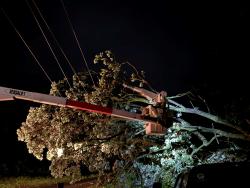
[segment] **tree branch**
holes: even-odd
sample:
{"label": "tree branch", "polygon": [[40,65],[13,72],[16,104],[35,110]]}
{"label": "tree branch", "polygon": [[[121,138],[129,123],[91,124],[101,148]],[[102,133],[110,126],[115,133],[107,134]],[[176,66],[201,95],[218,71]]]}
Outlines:
{"label": "tree branch", "polygon": [[212,133],[216,133],[217,135],[215,136],[221,136],[230,138],[239,139],[247,141],[250,141],[250,135],[246,134],[238,134],[227,132],[220,130],[212,128],[208,128],[200,126],[194,126],[189,123],[186,121],[180,118],[177,118],[177,119],[181,124],[181,126],[175,125],[171,127],[174,129],[180,130],[193,131],[198,131]]}
{"label": "tree branch", "polygon": [[204,147],[206,147],[210,145],[217,137],[218,136],[213,136],[213,137],[209,142],[205,141],[207,142],[203,142],[203,144],[199,146],[199,147],[194,150],[193,151],[190,155],[192,158],[193,156],[193,155],[199,151]]}
{"label": "tree branch", "polygon": [[170,99],[176,98],[179,98],[187,95],[191,95],[193,94],[189,91],[187,92],[178,94],[174,96],[167,97],[168,101]]}
{"label": "tree branch", "polygon": [[203,144],[207,144],[208,142],[204,135],[203,135],[199,132],[198,131],[193,133],[201,140]]}
{"label": "tree branch", "polygon": [[[200,96],[198,94],[198,97],[205,105],[207,109],[207,112],[210,113],[211,113],[210,109],[205,99],[204,99]],[[214,123],[212,121],[211,125],[213,129],[214,127]],[[217,144],[219,144],[219,141],[216,137]],[[216,133],[213,135],[216,136]]]}
{"label": "tree branch", "polygon": [[199,110],[195,108],[187,108],[183,106],[184,107],[176,107],[172,105],[169,105],[169,109],[174,111],[188,113],[195,114],[203,117],[213,121],[220,124],[226,125],[226,126],[236,130],[242,133],[242,134],[246,134],[245,131],[244,131],[240,128],[233,125],[219,117],[209,113]]}

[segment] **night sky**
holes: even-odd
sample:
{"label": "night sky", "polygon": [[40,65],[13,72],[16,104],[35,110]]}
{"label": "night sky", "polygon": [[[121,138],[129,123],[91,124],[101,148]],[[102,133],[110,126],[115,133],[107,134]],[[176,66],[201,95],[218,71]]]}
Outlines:
{"label": "night sky", "polygon": [[[192,4],[184,3],[172,4],[171,1],[136,1],[129,1],[117,2],[103,1],[63,0],[67,9],[90,68],[95,69],[92,62],[95,54],[105,50],[112,50],[119,62],[128,61],[146,72],[146,76],[156,90],[166,90],[171,96],[194,88],[205,87],[211,90],[219,90],[230,97],[234,97],[240,94],[247,95],[249,71],[247,67],[249,62],[250,39],[249,20],[249,8],[242,4],[215,4],[211,3],[205,4]],[[0,18],[1,29],[0,40],[1,49],[0,54],[0,86],[47,93],[50,87],[50,83],[47,79],[1,11]],[[54,81],[63,77],[40,32],[24,0],[5,0],[0,4],[31,48],[47,72]],[[16,130],[25,119],[29,106],[34,104],[20,101],[0,102],[1,134],[0,142],[1,146],[1,164],[8,163],[12,160],[26,160],[27,152],[23,143],[17,141]],[[83,71],[85,67],[65,16],[60,0],[35,0],[49,25],[77,71]],[[71,71],[60,54],[59,59],[67,75],[72,75]]]}

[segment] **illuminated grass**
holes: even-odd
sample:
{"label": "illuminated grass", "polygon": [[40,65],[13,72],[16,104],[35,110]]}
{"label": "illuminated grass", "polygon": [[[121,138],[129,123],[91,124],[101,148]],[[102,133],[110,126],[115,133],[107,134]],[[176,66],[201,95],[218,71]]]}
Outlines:
{"label": "illuminated grass", "polygon": [[[64,178],[60,178],[56,179],[51,177],[9,177],[7,178],[0,178],[0,188],[25,188],[32,188],[44,186],[50,186],[55,185],[58,183],[68,183],[70,182],[70,178],[66,177]],[[94,176],[88,176],[86,177],[81,178],[83,179],[87,179],[92,177]]]}
{"label": "illuminated grass", "polygon": [[53,178],[49,177],[16,177],[11,177],[9,178],[1,178],[0,181],[0,188],[19,187],[34,187],[50,185],[56,184],[60,182],[66,183],[70,181],[70,180],[66,178],[58,179]]}

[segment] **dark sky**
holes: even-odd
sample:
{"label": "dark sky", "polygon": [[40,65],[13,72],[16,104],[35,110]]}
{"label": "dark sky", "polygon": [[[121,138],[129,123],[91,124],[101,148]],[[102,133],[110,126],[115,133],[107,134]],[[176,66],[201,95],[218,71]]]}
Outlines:
{"label": "dark sky", "polygon": [[[239,72],[245,69],[248,61],[249,39],[248,18],[249,12],[246,6],[242,5],[228,4],[221,5],[213,4],[173,4],[161,1],[138,3],[133,2],[121,3],[112,3],[108,1],[100,3],[71,0],[64,1],[88,62],[91,67],[94,55],[99,52],[108,49],[112,50],[120,61],[129,61],[140,69],[144,69],[149,79],[158,90],[164,89],[173,94],[183,91],[198,83],[209,82],[216,82],[224,85],[227,80],[232,81],[232,77],[237,77]],[[0,19],[1,23],[1,85],[12,87],[29,88],[49,85],[48,81],[23,44],[1,13]],[[16,1],[11,0],[4,2],[2,6],[32,49],[52,79],[60,79],[62,75],[45,42],[24,0]],[[77,70],[81,71],[84,67],[83,63],[61,5],[60,0],[49,1],[45,0],[36,2],[55,35]],[[68,75],[72,74],[63,60],[62,65]],[[244,73],[238,79],[244,79]]]}
{"label": "dark sky", "polygon": [[[112,50],[119,61],[127,61],[144,70],[148,79],[157,90],[166,90],[171,95],[186,91],[191,88],[206,85],[212,89],[221,89],[226,93],[230,92],[237,93],[246,91],[249,86],[249,69],[247,69],[249,59],[249,8],[242,4],[217,4],[213,3],[201,4],[178,3],[173,4],[168,1],[124,1],[118,2],[102,1],[64,0],[64,1],[83,50],[90,67],[93,68],[92,62],[95,54],[105,50]],[[44,92],[48,92],[50,84],[11,26],[1,12],[0,17],[1,30],[0,41],[1,48],[0,55],[0,86],[11,87],[26,90]],[[24,0],[1,1],[1,6],[5,11],[33,50],[39,60],[53,80],[61,79],[62,75],[46,45],[38,28]],[[59,0],[35,0],[37,4],[55,35],[72,62],[73,66],[79,71],[83,71],[84,65]],[[15,131],[25,119],[28,107],[24,102],[2,102],[0,105],[1,133],[9,136],[12,140],[15,139],[15,146],[20,145],[16,141],[16,135]],[[60,57],[60,61],[67,74],[71,75],[70,69]],[[3,148],[8,149],[7,144]]]}

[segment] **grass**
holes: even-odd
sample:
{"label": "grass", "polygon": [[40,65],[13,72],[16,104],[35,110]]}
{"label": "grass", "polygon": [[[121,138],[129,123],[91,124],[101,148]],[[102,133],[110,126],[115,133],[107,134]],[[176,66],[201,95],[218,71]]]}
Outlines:
{"label": "grass", "polygon": [[0,181],[0,188],[15,188],[32,187],[47,186],[56,184],[61,182],[66,183],[68,183],[70,180],[66,178],[57,179],[50,177],[9,177],[7,178],[1,178]]}
{"label": "grass", "polygon": [[[68,183],[70,182],[70,178],[66,177],[64,178],[60,178],[56,179],[51,177],[7,177],[3,178],[0,178],[0,188],[32,188],[44,186],[48,186],[55,185],[58,183]],[[82,178],[83,179],[87,179],[92,177],[87,176]]]}

